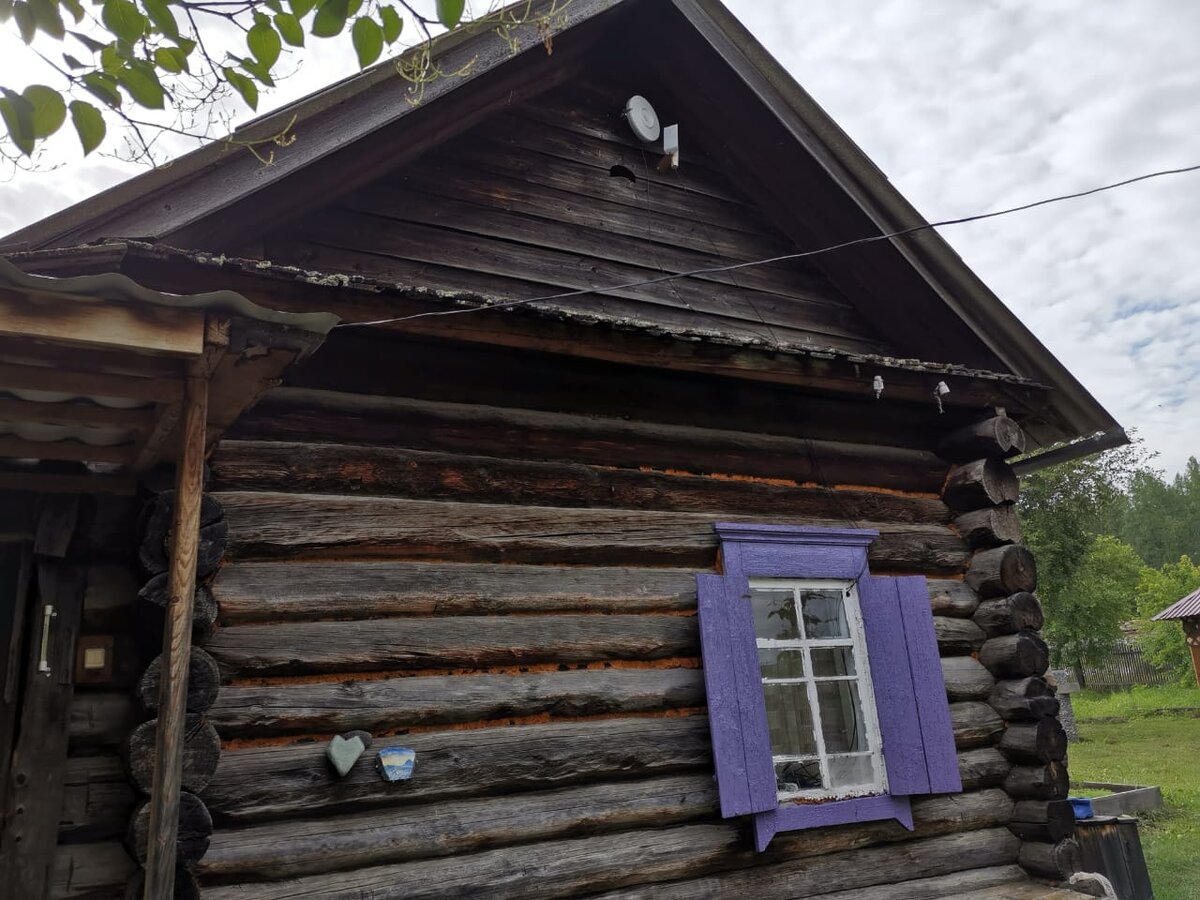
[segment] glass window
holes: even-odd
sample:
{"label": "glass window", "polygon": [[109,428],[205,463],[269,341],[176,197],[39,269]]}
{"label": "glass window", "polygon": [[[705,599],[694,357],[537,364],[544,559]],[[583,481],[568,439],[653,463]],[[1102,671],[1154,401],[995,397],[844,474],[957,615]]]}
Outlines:
{"label": "glass window", "polygon": [[779,800],[862,796],[886,792],[877,715],[874,708],[856,588],[853,582],[752,579],[750,595]]}

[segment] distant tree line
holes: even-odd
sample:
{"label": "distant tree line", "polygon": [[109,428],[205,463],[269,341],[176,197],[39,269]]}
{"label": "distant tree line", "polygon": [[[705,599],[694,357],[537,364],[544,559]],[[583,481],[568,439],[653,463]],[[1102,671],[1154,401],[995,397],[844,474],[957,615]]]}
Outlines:
{"label": "distant tree line", "polygon": [[1183,471],[1170,480],[1152,466],[1153,459],[1139,439],[1130,445],[1092,457],[1042,469],[1023,478],[1019,508],[1027,544],[1036,556],[1039,568],[1039,592],[1046,614],[1046,635],[1054,653],[1053,664],[1081,669],[1084,664],[1101,661],[1128,622],[1134,625],[1138,642],[1151,662],[1178,675],[1185,684],[1191,677],[1190,657],[1178,622],[1152,623],[1149,617],[1200,586],[1200,567],[1191,560],[1200,558],[1200,464],[1193,456]]}

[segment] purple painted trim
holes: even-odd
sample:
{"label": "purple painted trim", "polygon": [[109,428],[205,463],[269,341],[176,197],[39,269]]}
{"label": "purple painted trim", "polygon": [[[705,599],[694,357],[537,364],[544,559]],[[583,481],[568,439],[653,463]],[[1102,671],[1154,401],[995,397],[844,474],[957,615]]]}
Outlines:
{"label": "purple painted trim", "polygon": [[760,543],[765,542],[799,544],[867,546],[879,537],[879,531],[872,529],[838,529],[799,525],[778,525],[751,523],[716,523],[714,527],[723,544],[736,541]]}
{"label": "purple painted trim", "polygon": [[859,582],[859,599],[864,621],[868,657],[880,726],[889,793],[902,795],[929,793],[929,784],[919,714],[914,693],[904,625],[895,578],[864,576]]}
{"label": "purple painted trim", "polygon": [[756,812],[750,800],[742,735],[742,713],[737,694],[730,654],[731,634],[726,613],[728,605],[725,601],[726,579],[714,574],[697,574],[698,615],[704,661],[703,669],[716,776],[718,783],[721,814],[724,818]]}
{"label": "purple painted trim", "polygon": [[960,792],[962,787],[948,704],[926,581],[922,576],[892,578],[896,586],[904,629],[904,640],[910,665],[913,693],[917,707],[917,720],[920,726],[930,794]]}
{"label": "purple painted trim", "polygon": [[765,700],[761,679],[747,577],[744,573],[742,553],[748,546],[735,543],[723,546],[725,570],[725,604],[729,633],[731,672],[736,686],[741,718],[741,735],[745,756],[746,776],[751,807],[756,812],[772,809],[777,805],[777,788],[771,752]]}
{"label": "purple painted trim", "polygon": [[754,816],[754,832],[756,848],[759,852],[764,851],[775,834],[779,832],[854,823],[894,819],[910,831],[914,828],[910,802],[907,796],[883,795],[809,804],[795,803],[783,804],[770,811],[758,813]]}

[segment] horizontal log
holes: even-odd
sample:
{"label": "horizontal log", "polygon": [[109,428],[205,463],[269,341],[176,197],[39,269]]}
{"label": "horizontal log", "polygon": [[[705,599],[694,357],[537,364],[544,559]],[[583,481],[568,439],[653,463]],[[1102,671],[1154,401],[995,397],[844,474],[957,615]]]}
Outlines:
{"label": "horizontal log", "polygon": [[960,752],[957,757],[960,776],[964,791],[1002,785],[1012,768],[1012,764],[993,747],[982,747]]}
{"label": "horizontal log", "polygon": [[984,598],[1006,596],[1020,592],[1033,592],[1037,583],[1036,564],[1028,549],[1020,545],[1008,545],[978,552],[972,558],[965,577],[966,583]]}
{"label": "horizontal log", "polygon": [[[756,862],[756,855],[745,849],[737,826],[696,824],[538,843],[456,857],[453,867],[434,859],[263,883],[217,886],[205,889],[205,900],[231,900],[251,897],[262,900],[300,896],[370,896],[375,900],[429,900],[449,896],[468,896],[482,900],[544,900],[612,889],[608,897],[641,897],[674,900],[717,896],[798,897],[892,880],[954,871],[968,857],[977,867],[1014,861],[1018,840],[1003,829],[987,829],[930,838],[902,845],[850,850],[814,858],[800,856],[778,865],[766,865],[706,879],[694,876]],[[681,876],[693,879],[686,882],[662,883]],[[768,852],[766,859],[775,859],[782,851]]]}
{"label": "horizontal log", "polygon": [[[190,651],[186,691],[186,711],[192,713],[202,713],[207,711],[215,701],[220,687],[221,674],[216,660],[204,650],[193,646]],[[157,714],[162,664],[163,658],[161,654],[152,661],[139,681],[135,692],[141,708],[151,715]]]}
{"label": "horizontal log", "polygon": [[[1031,884],[1027,874],[1017,865],[1002,865],[951,873],[929,878],[918,878],[891,885],[876,885],[866,888],[821,895],[822,900],[929,900],[933,898],[963,898],[967,900],[1057,900],[1044,896],[1045,886]],[[996,889],[999,893],[983,895],[990,889]],[[1081,900],[1077,897],[1062,900]]]}
{"label": "horizontal log", "polygon": [[[713,516],[699,513],[502,506],[386,498],[250,493],[220,494],[231,531],[231,556],[237,559],[293,556],[354,558],[402,555],[411,560],[429,559],[476,562],[598,563],[713,566],[717,545]],[[871,545],[869,558],[875,571],[937,572],[959,571],[966,562],[966,548],[958,537],[945,527],[878,523],[881,537]],[[779,517],[779,523],[844,526],[845,521]],[[757,517],[729,516],[728,521],[762,521]]]}
{"label": "horizontal log", "polygon": [[[194,794],[182,790],[179,795],[178,812],[178,823],[175,846],[175,858],[180,865],[191,865],[203,857],[208,850],[213,830],[212,819],[202,800]],[[129,823],[127,846],[136,860],[144,865],[146,861],[150,832],[150,803],[148,799],[137,807]]]}
{"label": "horizontal log", "polygon": [[1024,800],[1060,800],[1066,798],[1069,785],[1069,777],[1065,765],[1058,762],[1052,762],[1044,765],[1032,766],[1015,766],[1006,779],[1004,786],[1007,793],[1015,799]]}
{"label": "horizontal log", "polygon": [[[511,564],[449,564],[364,561],[351,563],[290,561],[286,562],[236,562],[223,567],[211,587],[219,605],[222,625],[286,620],[290,622],[325,618],[366,619],[399,616],[468,616],[543,613],[634,613],[690,611],[696,609],[696,582],[694,569],[561,567]],[[287,591],[278,589],[286,579]]]}
{"label": "horizontal log", "polygon": [[[149,646],[160,646],[164,631],[165,613],[168,604],[167,573],[163,572],[149,579],[138,593],[139,602],[138,615],[140,631]],[[217,605],[208,586],[199,583],[195,589],[192,613],[192,633],[194,642],[203,643],[211,635],[217,616]]]}
{"label": "horizontal log", "polygon": [[942,657],[940,661],[948,696],[952,701],[963,700],[987,700],[996,683],[995,679],[987,669],[973,657],[969,656]]}
{"label": "horizontal log", "polygon": [[975,621],[990,638],[1026,630],[1039,631],[1045,622],[1040,602],[1033,593],[1021,592],[1010,596],[986,600],[981,603],[974,616]]}
{"label": "horizontal log", "polygon": [[981,628],[970,619],[939,616],[934,616],[934,625],[940,652],[944,655],[963,655],[972,653],[981,647],[986,639]]}
{"label": "horizontal log", "polygon": [[[694,775],[605,783],[521,795],[518,804],[509,796],[340,817],[288,821],[218,832],[196,871],[207,881],[234,881],[240,879],[281,879],[433,857],[477,852],[492,847],[628,829],[674,825],[714,813],[717,807],[716,785],[708,772]],[[1000,790],[959,794],[951,803],[945,798],[920,798],[914,801],[914,823],[923,837],[960,828],[992,826],[1006,820],[1012,801]],[[859,844],[895,835],[893,823],[859,829]]]}
{"label": "horizontal log", "polygon": [[985,703],[965,701],[950,704],[950,714],[956,747],[963,749],[991,744],[1004,727],[1002,721],[992,708]]}
{"label": "horizontal log", "polygon": [[516,803],[512,795],[367,813],[351,813],[340,817],[296,820],[219,831],[196,871],[205,880],[277,879],[472,852],[497,846],[626,829],[667,826],[707,816],[717,810],[716,784],[709,773],[575,786],[558,790],[522,794]]}
{"label": "horizontal log", "polygon": [[[203,792],[216,770],[221,753],[221,743],[216,731],[208,721],[196,714],[188,714],[185,718],[182,782],[184,790],[197,794]],[[131,781],[144,793],[149,794],[152,786],[156,755],[157,718],[137,726],[129,736],[125,749],[125,756]]]}
{"label": "horizontal log", "polygon": [[122,897],[125,887],[138,868],[120,841],[107,840],[95,843],[59,844],[55,850],[49,895],[52,900],[93,900]]}
{"label": "horizontal log", "polygon": [[942,494],[944,502],[953,510],[962,512],[1015,502],[1019,495],[1019,480],[1010,465],[995,457],[989,457],[973,460],[951,468]]}
{"label": "horizontal log", "polygon": [[1012,723],[1006,729],[999,743],[999,750],[1015,762],[1032,763],[1045,763],[1064,760],[1067,752],[1067,739],[1064,729],[1055,717],[1045,717],[1035,722],[1027,723]]}
{"label": "horizontal log", "polygon": [[1054,689],[1040,675],[1021,679],[999,681],[987,701],[1007,721],[1030,721],[1058,714],[1059,702],[1055,695]]}
{"label": "horizontal log", "polygon": [[654,472],[569,462],[500,458],[385,447],[249,441],[223,441],[213,460],[216,489],[226,491],[278,491],[339,494],[363,492],[415,498],[547,506],[623,508],[836,517],[915,524],[944,524],[950,516],[941,500],[893,493],[716,478],[679,472]]}
{"label": "horizontal log", "polygon": [[971,618],[980,603],[979,595],[962,580],[930,578],[927,581],[931,598],[932,610],[935,616],[946,616],[962,618]]}
{"label": "horizontal log", "polygon": [[[200,900],[201,894],[201,889],[195,876],[185,867],[177,865],[175,878],[173,900]],[[145,886],[145,874],[144,869],[139,868],[130,879],[123,896],[125,900],[144,900]]]}
{"label": "horizontal log", "polygon": [[1022,631],[1017,633],[991,638],[983,644],[979,656],[980,662],[999,678],[1020,678],[1043,674],[1047,669],[1049,662],[1049,648],[1037,632]]}
{"label": "horizontal log", "polygon": [[883,846],[834,854],[814,860],[802,858],[783,862],[777,865],[761,865],[668,884],[647,884],[597,895],[596,900],[706,900],[713,897],[753,897],[757,900],[792,900],[848,890],[863,889],[959,871],[967,858],[975,868],[1015,862],[1018,847],[1016,839],[1003,830],[983,830],[928,839],[898,846]]}
{"label": "horizontal log", "polygon": [[958,429],[946,437],[941,443],[938,451],[941,456],[954,462],[962,463],[981,458],[994,457],[1007,458],[1024,452],[1026,444],[1025,436],[1019,425],[1013,420],[1004,416],[998,416]]}
{"label": "horizontal log", "polygon": [[901,448],[638,421],[604,417],[299,389],[279,388],[241,418],[236,432],[242,437],[363,443],[521,459],[562,460],[630,468],[648,467],[696,472],[752,475],[823,484],[867,484],[877,487],[940,493],[948,465],[932,453]]}
{"label": "horizontal log", "polygon": [[66,761],[62,810],[60,816],[59,843],[90,843],[123,837],[137,800],[135,790],[130,784],[120,757],[115,752],[99,755],[69,757]]}
{"label": "horizontal log", "polygon": [[226,738],[288,733],[338,733],[358,729],[374,732],[401,728],[551,714],[562,717],[605,714],[614,715],[696,707],[704,704],[703,678],[699,668],[577,671],[518,675],[427,676],[333,683],[325,682],[223,688],[208,717]]}
{"label": "horizontal log", "polygon": [[969,546],[975,549],[992,547],[1020,542],[1023,536],[1013,503],[1003,505],[964,513],[953,519],[953,525]]}
{"label": "horizontal log", "polygon": [[1036,876],[1058,882],[1067,881],[1073,873],[1079,871],[1081,860],[1081,853],[1078,843],[1071,837],[1053,844],[1028,841],[1022,842],[1018,857],[1018,861],[1022,868]]}
{"label": "horizontal log", "polygon": [[670,718],[622,718],[593,721],[429,732],[405,735],[402,742],[416,751],[419,776],[406,783],[402,792],[382,780],[369,764],[359,763],[341,780],[332,776],[326,761],[324,742],[226,749],[204,798],[216,821],[241,823],[363,811],[413,803],[449,802],[487,794],[511,796],[520,792],[578,785],[634,776],[651,777],[701,771],[711,776],[711,754],[707,717],[701,715]]}
{"label": "horizontal log", "polygon": [[69,715],[69,737],[72,748],[118,745],[126,738],[136,722],[136,709],[134,700],[130,693],[114,691],[87,691],[77,690],[71,699]]}
{"label": "horizontal log", "polygon": [[390,669],[524,665],[547,662],[569,664],[613,660],[649,660],[700,655],[698,624],[694,616],[614,615],[497,616],[481,621],[479,615],[346,621],[306,622],[219,628],[208,647],[226,674],[233,676],[350,672]]}
{"label": "horizontal log", "polygon": [[1075,829],[1075,816],[1072,804],[1067,800],[1040,801],[1036,800],[1022,800],[1015,804],[1009,828],[1013,833],[1024,840],[1031,840],[1055,843],[1071,836]]}

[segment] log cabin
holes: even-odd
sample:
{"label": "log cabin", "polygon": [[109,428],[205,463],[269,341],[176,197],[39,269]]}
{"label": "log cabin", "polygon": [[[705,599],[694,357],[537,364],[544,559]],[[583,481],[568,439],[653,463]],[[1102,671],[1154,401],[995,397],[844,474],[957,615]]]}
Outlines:
{"label": "log cabin", "polygon": [[[515,6],[432,41],[428,77],[406,81],[386,62],[258,120],[236,134],[8,236],[0,245],[0,488],[1,874],[14,896],[68,898],[803,898],[1068,898],[1078,855],[1035,578],[1014,511],[1020,471],[1125,441],[1119,425],[974,274],[821,109],[716,0],[559,0]],[[390,781],[375,763],[385,754],[411,763]]]}

